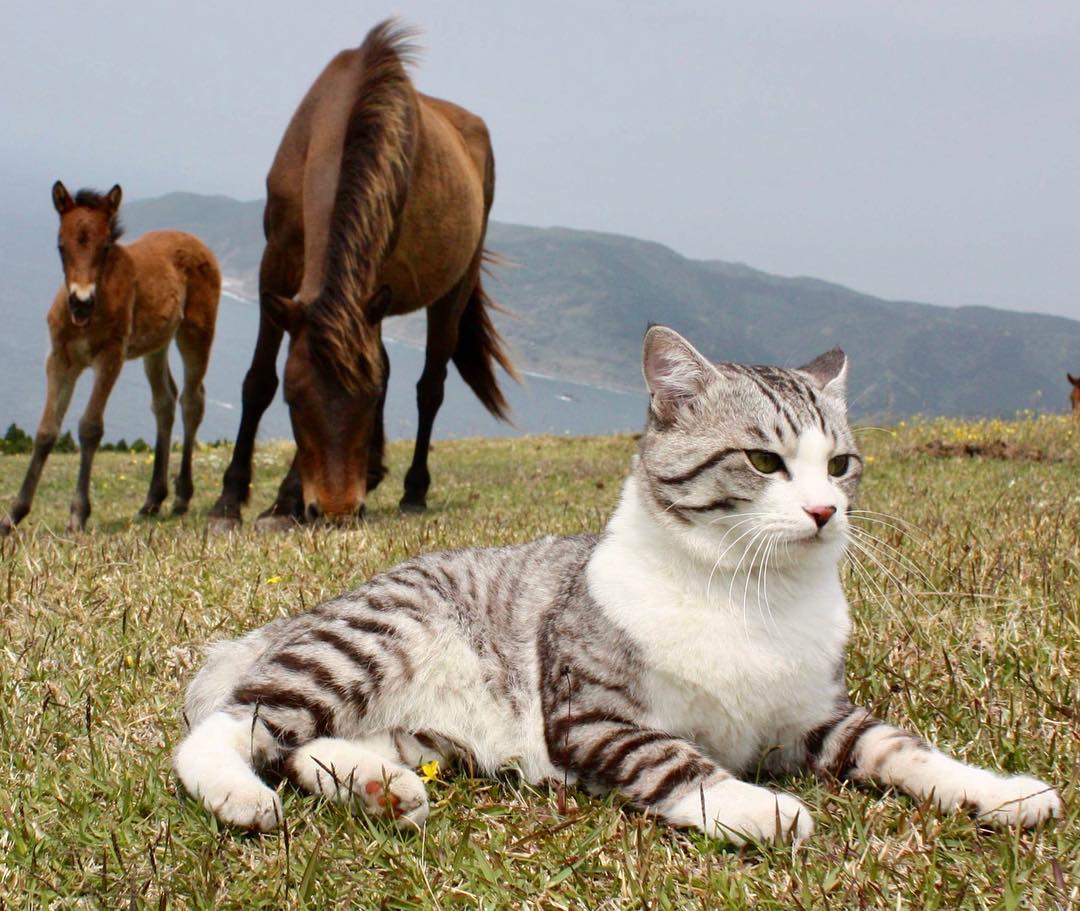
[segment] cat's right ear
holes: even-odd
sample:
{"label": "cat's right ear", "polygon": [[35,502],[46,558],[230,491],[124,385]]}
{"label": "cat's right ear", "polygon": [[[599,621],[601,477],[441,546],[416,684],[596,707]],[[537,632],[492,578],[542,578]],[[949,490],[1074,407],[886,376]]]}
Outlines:
{"label": "cat's right ear", "polygon": [[646,333],[643,345],[643,373],[650,395],[650,409],[661,423],[670,423],[681,409],[702,393],[716,373],[716,368],[679,334],[666,326],[652,326]]}
{"label": "cat's right ear", "polygon": [[834,348],[816,358],[808,364],[798,368],[802,372],[810,375],[821,390],[843,401],[846,395],[846,386],[848,371],[848,364],[847,357],[841,349]]}

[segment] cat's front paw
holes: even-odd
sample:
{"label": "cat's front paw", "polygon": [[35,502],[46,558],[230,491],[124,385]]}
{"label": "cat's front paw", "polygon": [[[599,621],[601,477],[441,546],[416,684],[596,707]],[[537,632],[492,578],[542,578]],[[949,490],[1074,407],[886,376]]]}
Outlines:
{"label": "cat's front paw", "polygon": [[248,784],[237,782],[232,787],[216,786],[202,795],[202,803],[221,822],[247,830],[261,832],[268,832],[280,827],[283,818],[281,802],[276,792],[265,785],[252,783]]}
{"label": "cat's front paw", "polygon": [[429,814],[429,805],[425,787],[421,779],[409,769],[399,769],[390,776],[366,781],[360,790],[368,812],[374,815],[391,817],[400,828],[422,828]]}
{"label": "cat's front paw", "polygon": [[1003,826],[1033,827],[1050,818],[1060,817],[1062,813],[1062,802],[1056,790],[1040,780],[1026,776],[1014,776],[1006,778],[998,778],[990,785],[980,790],[973,800],[969,797],[969,801],[973,804],[978,819]]}
{"label": "cat's front paw", "polygon": [[792,795],[776,792],[734,779],[725,779],[706,788],[704,792],[694,791],[680,798],[666,815],[674,824],[695,826],[712,836],[739,845],[749,842],[799,840],[813,834],[814,824],[808,807]]}

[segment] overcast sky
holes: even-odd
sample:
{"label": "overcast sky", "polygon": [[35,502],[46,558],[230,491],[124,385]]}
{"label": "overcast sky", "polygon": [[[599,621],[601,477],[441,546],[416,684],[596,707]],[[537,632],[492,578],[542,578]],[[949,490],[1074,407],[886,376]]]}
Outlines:
{"label": "overcast sky", "polygon": [[26,204],[48,211],[50,183],[59,176],[71,186],[122,183],[129,199],[182,189],[255,199],[286,122],[309,84],[335,50],[358,44],[373,23],[394,12],[423,27],[425,52],[415,77],[421,90],[459,102],[485,117],[493,133],[498,173],[495,217],[504,221],[601,229],[657,240],[695,257],[743,261],[772,272],[818,276],[888,297],[1080,315],[1080,2],[1073,0],[941,2],[624,2],[270,2],[59,3],[5,0],[0,8],[0,163],[10,219]]}

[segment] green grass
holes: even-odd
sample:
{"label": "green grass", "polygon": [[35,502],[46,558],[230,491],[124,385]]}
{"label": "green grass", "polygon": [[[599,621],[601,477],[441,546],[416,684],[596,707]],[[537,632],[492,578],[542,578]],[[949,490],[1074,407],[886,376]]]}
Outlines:
{"label": "green grass", "polygon": [[[427,549],[520,541],[544,534],[600,530],[614,502],[634,443],[628,438],[439,442],[433,453],[433,509],[423,517],[401,517],[395,507],[408,448],[392,446],[393,474],[372,499],[368,522],[358,529],[207,537],[204,523],[229,452],[215,448],[198,453],[195,513],[182,520],[132,521],[150,477],[146,456],[111,454],[98,459],[90,533],[63,535],[77,457],[55,457],[48,466],[37,504],[16,538],[3,544],[0,579],[0,908],[11,908],[806,908],[1067,908],[1078,900],[1080,828],[1077,824],[1080,535],[1080,429],[1063,418],[1007,424],[941,422],[859,433],[869,461],[861,505],[912,522],[911,535],[880,525],[882,564],[846,576],[856,623],[847,675],[855,697],[974,763],[1038,775],[1062,788],[1068,817],[1035,833],[982,830],[964,816],[945,816],[890,792],[822,786],[808,777],[782,783],[814,808],[818,832],[801,849],[730,850],[697,835],[673,832],[608,800],[527,787],[511,776],[478,781],[450,768],[430,787],[433,811],[424,834],[412,835],[284,788],[288,835],[250,836],[223,829],[177,789],[169,759],[180,733],[179,702],[203,644],[313,605],[410,555]],[[934,459],[914,449],[929,439],[1006,435],[1052,454],[1047,462]],[[267,445],[257,453],[257,486],[248,517],[267,505],[290,450]],[[0,496],[9,501],[26,466],[26,457],[0,457]]]}

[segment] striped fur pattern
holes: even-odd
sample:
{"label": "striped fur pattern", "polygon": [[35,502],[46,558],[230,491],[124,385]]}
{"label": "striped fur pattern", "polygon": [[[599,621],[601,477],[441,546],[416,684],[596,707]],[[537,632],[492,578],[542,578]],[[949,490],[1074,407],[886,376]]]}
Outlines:
{"label": "striped fur pattern", "polygon": [[601,537],[548,538],[522,546],[439,553],[418,557],[305,614],[271,623],[239,640],[217,644],[187,692],[186,717],[191,727],[174,760],[182,784],[224,822],[267,830],[281,823],[280,797],[257,777],[259,767],[278,765],[302,789],[416,826],[428,816],[427,796],[413,767],[432,758],[460,759],[483,773],[513,766],[529,781],[564,780],[619,791],[628,801],[674,826],[693,827],[734,843],[808,836],[814,827],[809,809],[795,797],[744,780],[748,775],[812,770],[824,776],[885,783],[946,809],[970,809],[989,822],[1031,825],[1061,813],[1059,796],[1036,778],[1004,777],[962,764],[848,702],[842,666],[850,622],[837,571],[861,465],[844,413],[845,357],[832,351],[798,371],[709,363],[675,332],[655,326],[645,338],[644,369],[651,396],[649,423],[615,514]]}
{"label": "striped fur pattern", "polygon": [[337,194],[331,219],[324,286],[318,298],[311,303],[306,313],[314,359],[332,371],[342,387],[352,393],[377,391],[383,382],[377,323],[365,310],[368,303],[378,290],[376,284],[380,269],[393,248],[408,192],[417,135],[417,99],[405,67],[416,57],[412,31],[390,20],[373,28],[360,49],[364,55],[363,77],[348,123],[342,155]]}

